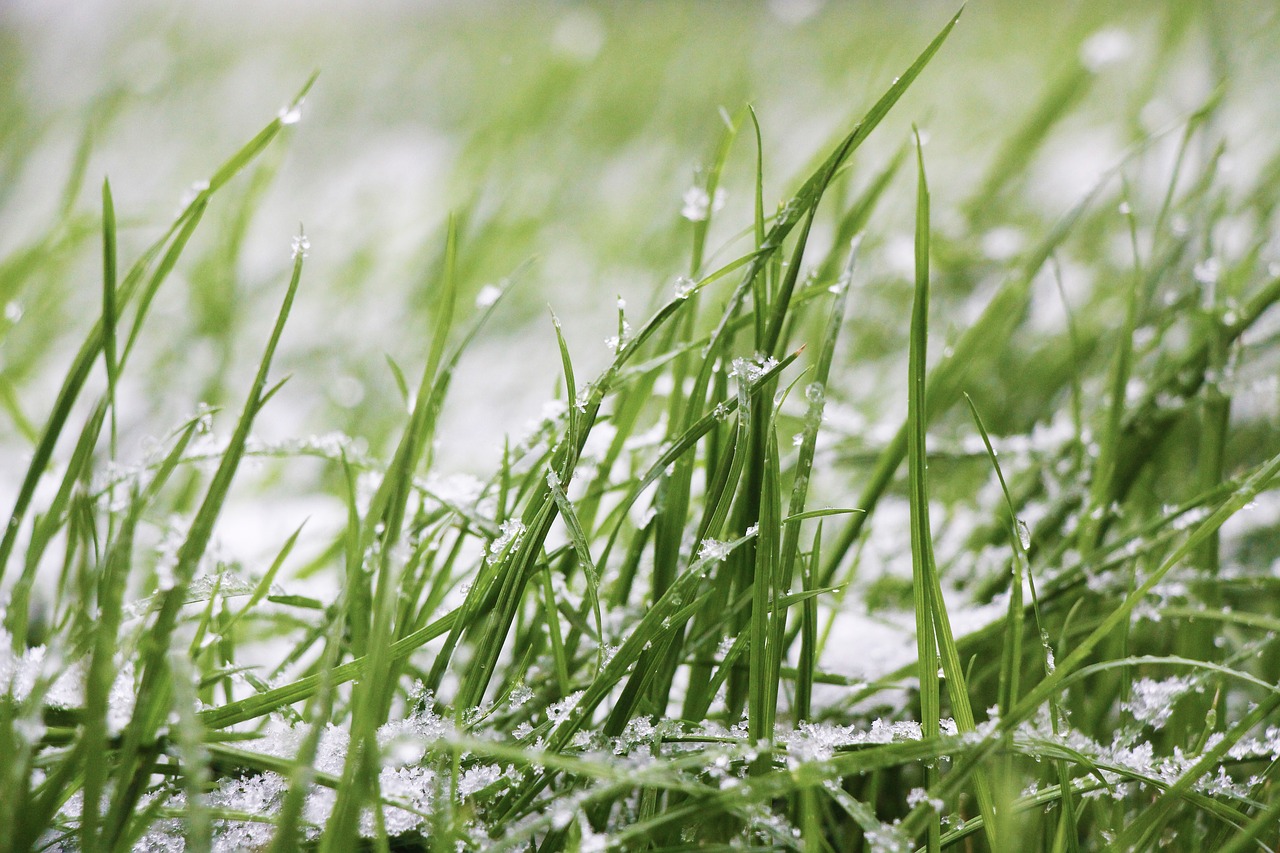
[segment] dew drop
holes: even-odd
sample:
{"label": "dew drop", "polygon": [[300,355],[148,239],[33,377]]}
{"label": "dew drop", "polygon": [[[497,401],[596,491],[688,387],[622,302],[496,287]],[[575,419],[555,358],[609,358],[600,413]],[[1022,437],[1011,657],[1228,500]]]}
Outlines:
{"label": "dew drop", "polygon": [[1031,532],[1027,524],[1021,519],[1017,519],[1016,524],[1018,537],[1023,549],[1028,550],[1031,545]]}

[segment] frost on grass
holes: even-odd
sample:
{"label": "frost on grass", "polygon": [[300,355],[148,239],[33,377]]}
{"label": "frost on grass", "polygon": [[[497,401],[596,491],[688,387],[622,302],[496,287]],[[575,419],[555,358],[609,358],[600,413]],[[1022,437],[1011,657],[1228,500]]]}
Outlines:
{"label": "frost on grass", "polygon": [[1178,699],[1195,686],[1195,682],[1192,678],[1175,676],[1164,680],[1140,679],[1132,685],[1129,699],[1122,704],[1122,708],[1130,713],[1135,721],[1148,725],[1155,729],[1161,729],[1171,716],[1175,708]]}
{"label": "frost on grass", "polygon": [[497,562],[507,550],[514,548],[526,530],[525,525],[519,519],[508,519],[500,524],[500,535],[490,544],[487,562],[492,565]]}
{"label": "frost on grass", "polygon": [[732,551],[732,545],[731,543],[713,539],[704,539],[700,546],[697,557],[701,560],[712,561],[710,560],[722,561],[726,560]]}
{"label": "frost on grass", "polygon": [[[12,636],[0,629],[0,701],[8,700],[20,704],[34,699],[45,707],[61,709],[82,708],[85,703],[85,682],[88,670],[88,659],[67,660],[58,649],[42,645],[26,648],[19,653],[13,648]],[[113,662],[115,673],[107,698],[106,721],[109,735],[119,735],[132,717],[135,697],[135,671],[133,661],[117,653]]]}
{"label": "frost on grass", "polygon": [[[450,779],[431,764],[425,752],[453,735],[453,727],[428,708],[382,727],[377,731],[377,741],[384,756],[377,783],[383,800],[381,823],[390,837],[425,831],[441,797],[449,797]],[[206,797],[205,805],[224,814],[245,816],[216,821],[214,851],[228,851],[263,848],[274,841],[274,822],[289,790],[290,780],[274,772],[238,774],[222,779]],[[278,758],[294,759],[306,739],[307,727],[291,725],[276,717],[258,739],[244,744],[248,751]],[[346,729],[328,724],[321,733],[311,768],[328,779],[341,778],[350,742]],[[329,818],[336,802],[336,792],[326,784],[312,783],[308,789],[302,813],[304,838],[315,841]],[[508,771],[503,765],[471,760],[463,769],[457,781],[456,794],[466,800],[503,782]],[[156,825],[142,841],[140,849],[180,849],[185,826],[179,821],[165,821]],[[378,822],[371,808],[364,808],[360,818],[360,832],[366,839],[376,836]],[[186,794],[177,790],[169,794],[165,806],[171,810],[182,810],[186,804]]]}
{"label": "frost on grass", "polygon": [[740,357],[733,360],[729,375],[737,378],[741,381],[750,384],[757,382],[767,373],[777,367],[778,361],[773,357],[758,354],[750,359]]}

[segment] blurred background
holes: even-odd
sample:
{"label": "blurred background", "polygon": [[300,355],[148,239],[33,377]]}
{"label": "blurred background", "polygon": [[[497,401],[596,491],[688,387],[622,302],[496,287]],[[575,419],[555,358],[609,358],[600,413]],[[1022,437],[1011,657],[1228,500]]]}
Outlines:
{"label": "blurred background", "polygon": [[[203,403],[239,407],[288,278],[291,240],[303,222],[311,247],[300,295],[276,368],[295,375],[258,425],[267,440],[344,432],[374,454],[386,453],[404,412],[386,356],[401,364],[412,385],[425,359],[446,217],[459,216],[465,305],[487,285],[509,282],[513,290],[466,359],[447,408],[437,468],[484,473],[499,458],[503,434],[520,434],[556,391],[558,359],[548,306],[561,318],[581,377],[605,365],[621,296],[634,326],[688,271],[692,225],[681,214],[684,194],[710,162],[730,114],[753,104],[763,131],[766,205],[782,202],[957,10],[953,2],[461,2],[60,2],[8,0],[0,4],[0,260],[3,304],[0,498],[8,505],[67,364],[100,310],[99,184],[109,175],[120,222],[122,267],[164,231],[187,193],[277,114],[315,70],[321,74],[285,139],[218,197],[158,303],[123,388],[121,457],[127,461]],[[1179,124],[1221,87],[1216,138],[1228,140],[1222,192],[1251,193],[1277,152],[1280,10],[1274,3],[975,1],[939,55],[854,160],[849,196],[905,149],[913,122],[925,134],[940,266],[934,346],[940,351],[979,311],[1018,257],[1138,141]],[[900,170],[873,217],[832,418],[860,450],[872,455],[905,411],[905,353],[915,176]],[[1009,371],[991,373],[977,392],[997,433],[1026,433],[1063,401],[1061,382],[1039,386],[1020,372],[1045,345],[1063,346],[1066,316],[1055,285],[1047,278],[1008,355]],[[1081,311],[1106,324],[1109,293],[1132,263],[1121,232],[1076,242],[1059,259],[1063,290]],[[755,159],[750,132],[743,132],[729,160],[709,246],[712,253],[750,227]],[[1125,174],[1147,224],[1167,185],[1177,132]],[[1242,251],[1258,224],[1214,220],[1201,247],[1205,258]],[[1276,424],[1275,387],[1261,370],[1249,392],[1266,424]],[[1051,124],[1031,150],[1009,142]],[[819,221],[815,245],[831,246],[831,224]],[[741,240],[714,257],[726,262],[746,250]],[[1103,197],[1114,212],[1119,183]]]}

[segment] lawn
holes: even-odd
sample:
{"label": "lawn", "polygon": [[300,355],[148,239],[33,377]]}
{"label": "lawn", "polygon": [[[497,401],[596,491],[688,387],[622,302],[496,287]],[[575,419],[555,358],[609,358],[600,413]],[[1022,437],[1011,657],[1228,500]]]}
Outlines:
{"label": "lawn", "polygon": [[13,3],[0,16],[0,485],[0,850],[737,850],[880,851],[1275,850],[1280,834],[1280,155],[1279,14],[1264,3],[880,4],[810,2],[359,5],[222,4],[187,8],[133,0],[114,9]]}

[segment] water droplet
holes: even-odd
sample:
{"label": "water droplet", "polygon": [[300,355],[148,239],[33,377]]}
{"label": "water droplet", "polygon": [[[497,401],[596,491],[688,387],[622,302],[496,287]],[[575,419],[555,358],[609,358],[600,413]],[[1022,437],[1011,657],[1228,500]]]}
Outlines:
{"label": "water droplet", "polygon": [[1018,537],[1023,549],[1028,550],[1031,545],[1031,532],[1027,524],[1021,519],[1017,519],[1016,524]]}
{"label": "water droplet", "polygon": [[11,324],[16,324],[23,316],[24,310],[21,304],[15,301],[9,301],[4,308],[4,318]]}
{"label": "water droplet", "polygon": [[298,123],[301,118],[301,104],[297,104],[283,108],[278,112],[277,117],[282,125],[292,125]]}
{"label": "water droplet", "polygon": [[292,239],[292,258],[307,258],[310,245],[309,239],[303,234],[299,234]]}
{"label": "water droplet", "polygon": [[475,306],[478,308],[485,308],[491,306],[496,303],[503,293],[502,289],[496,285],[488,284],[481,288],[475,299]]}

